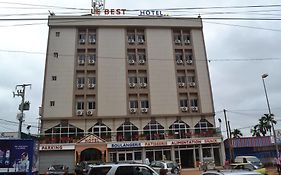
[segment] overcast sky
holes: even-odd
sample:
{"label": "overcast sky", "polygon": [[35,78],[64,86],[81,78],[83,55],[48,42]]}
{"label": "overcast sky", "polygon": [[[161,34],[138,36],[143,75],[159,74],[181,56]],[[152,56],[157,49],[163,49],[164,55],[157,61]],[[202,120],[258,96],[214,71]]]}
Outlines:
{"label": "overcast sky", "polygon": [[[221,127],[225,130],[223,114],[222,110],[226,108],[229,121],[230,119],[232,129],[236,128],[240,129],[244,135],[249,136],[251,126],[255,125],[263,114],[268,112],[261,76],[264,72],[270,74],[265,80],[271,108],[276,120],[280,120],[275,128],[281,129],[281,83],[281,43],[281,20],[216,20],[204,19],[209,17],[226,18],[232,17],[264,19],[281,18],[281,6],[275,7],[226,8],[188,9],[180,11],[168,11],[162,10],[162,12],[171,16],[197,17],[199,13],[203,19],[204,36],[209,61],[209,68],[216,114],[216,119],[221,118],[223,122]],[[38,109],[41,104],[44,69],[48,30],[47,21],[36,21],[32,20],[24,21],[15,20],[11,21],[2,20],[9,18],[47,18],[49,10],[59,15],[68,13],[75,15],[87,14],[90,10],[80,10],[91,8],[91,0],[67,0],[53,1],[43,0],[39,1],[35,0],[8,0],[10,1],[0,0],[0,92],[0,132],[7,131],[17,131],[18,127],[16,116],[18,112],[18,106],[21,101],[20,97],[13,98],[12,92],[17,84],[32,83],[32,88],[26,90],[26,100],[31,101],[31,110],[26,113],[23,131],[26,132],[26,125],[32,125],[32,133],[37,133],[36,127],[38,122]],[[264,5],[281,5],[278,0],[254,0],[250,1],[244,0],[226,0],[222,1],[214,0],[142,0],[138,1],[128,0],[106,0],[106,8],[139,9],[195,8],[224,6],[224,7]],[[51,6],[71,7],[81,9],[74,9],[56,8]],[[37,6],[23,5],[25,4],[32,4]],[[19,17],[14,14],[21,14]]]}

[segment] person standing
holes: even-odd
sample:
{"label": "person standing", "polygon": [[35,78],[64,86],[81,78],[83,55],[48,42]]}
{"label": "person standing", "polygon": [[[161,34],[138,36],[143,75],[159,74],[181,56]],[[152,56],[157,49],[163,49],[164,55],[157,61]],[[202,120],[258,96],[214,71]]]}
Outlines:
{"label": "person standing", "polygon": [[275,159],[275,161],[277,169],[278,174],[280,174],[281,172],[281,160],[280,156],[277,156]]}

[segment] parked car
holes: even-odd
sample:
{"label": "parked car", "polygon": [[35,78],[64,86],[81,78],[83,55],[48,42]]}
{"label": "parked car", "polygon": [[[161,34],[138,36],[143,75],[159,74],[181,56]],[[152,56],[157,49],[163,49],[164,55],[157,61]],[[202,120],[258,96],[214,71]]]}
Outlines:
{"label": "parked car", "polygon": [[211,170],[209,171],[204,172],[200,175],[262,175],[259,173],[254,171],[238,170],[227,170],[219,171]]}
{"label": "parked car", "polygon": [[167,175],[176,175],[180,174],[180,168],[178,164],[176,162],[172,161],[152,161],[150,165],[151,167],[159,173],[160,173],[161,168],[162,169],[166,169],[167,171]]}
{"label": "parked car", "polygon": [[90,161],[82,161],[76,165],[74,170],[76,174],[77,175],[85,175],[87,172],[89,168],[89,165],[94,163]]}
{"label": "parked car", "polygon": [[237,163],[251,163],[256,166],[260,166],[258,167],[262,166],[262,164],[260,160],[255,156],[236,156],[234,162]]}
{"label": "parked car", "polygon": [[133,164],[125,163],[118,163],[114,164],[102,164],[98,165],[92,164],[94,165],[89,165],[89,171],[88,169],[87,175],[159,175],[157,172],[147,165],[145,164],[131,163]]}
{"label": "parked car", "polygon": [[63,165],[53,165],[49,167],[46,173],[46,175],[67,175],[68,173],[68,167],[67,167]]}
{"label": "parked car", "polygon": [[255,171],[265,175],[268,174],[267,169],[262,166],[257,166],[251,163],[232,163],[234,164],[230,164],[232,170],[233,169],[240,169],[244,170]]}

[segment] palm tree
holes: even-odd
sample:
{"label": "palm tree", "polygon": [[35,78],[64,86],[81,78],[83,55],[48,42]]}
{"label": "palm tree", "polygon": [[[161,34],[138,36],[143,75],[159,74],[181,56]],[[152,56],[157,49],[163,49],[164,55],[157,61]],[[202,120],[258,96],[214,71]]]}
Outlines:
{"label": "palm tree", "polygon": [[259,119],[259,123],[257,124],[258,126],[259,131],[264,137],[266,135],[268,128],[268,126],[263,117]]}
{"label": "palm tree", "polygon": [[277,120],[274,120],[273,116],[275,115],[273,114],[264,114],[263,118],[262,116],[261,118],[265,124],[266,126],[267,131],[269,131],[271,136],[271,128],[272,128],[271,123],[274,124],[278,123],[275,121]]}
{"label": "palm tree", "polygon": [[242,135],[243,137],[243,135],[239,129],[234,129],[232,133],[231,131],[231,135],[233,135],[233,138],[240,138]]}
{"label": "palm tree", "polygon": [[254,136],[258,137],[262,136],[261,135],[259,128],[259,125],[258,124],[254,126],[251,130],[252,135],[254,138]]}

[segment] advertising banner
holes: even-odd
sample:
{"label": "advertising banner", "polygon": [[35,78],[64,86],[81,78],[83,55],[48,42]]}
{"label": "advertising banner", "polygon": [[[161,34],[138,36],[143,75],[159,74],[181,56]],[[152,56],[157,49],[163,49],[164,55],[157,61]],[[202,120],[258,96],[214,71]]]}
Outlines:
{"label": "advertising banner", "polygon": [[9,140],[5,139],[7,140],[0,140],[0,172],[10,172],[8,173],[18,172],[15,174],[32,174],[32,166],[34,150],[34,142],[31,140]]}

